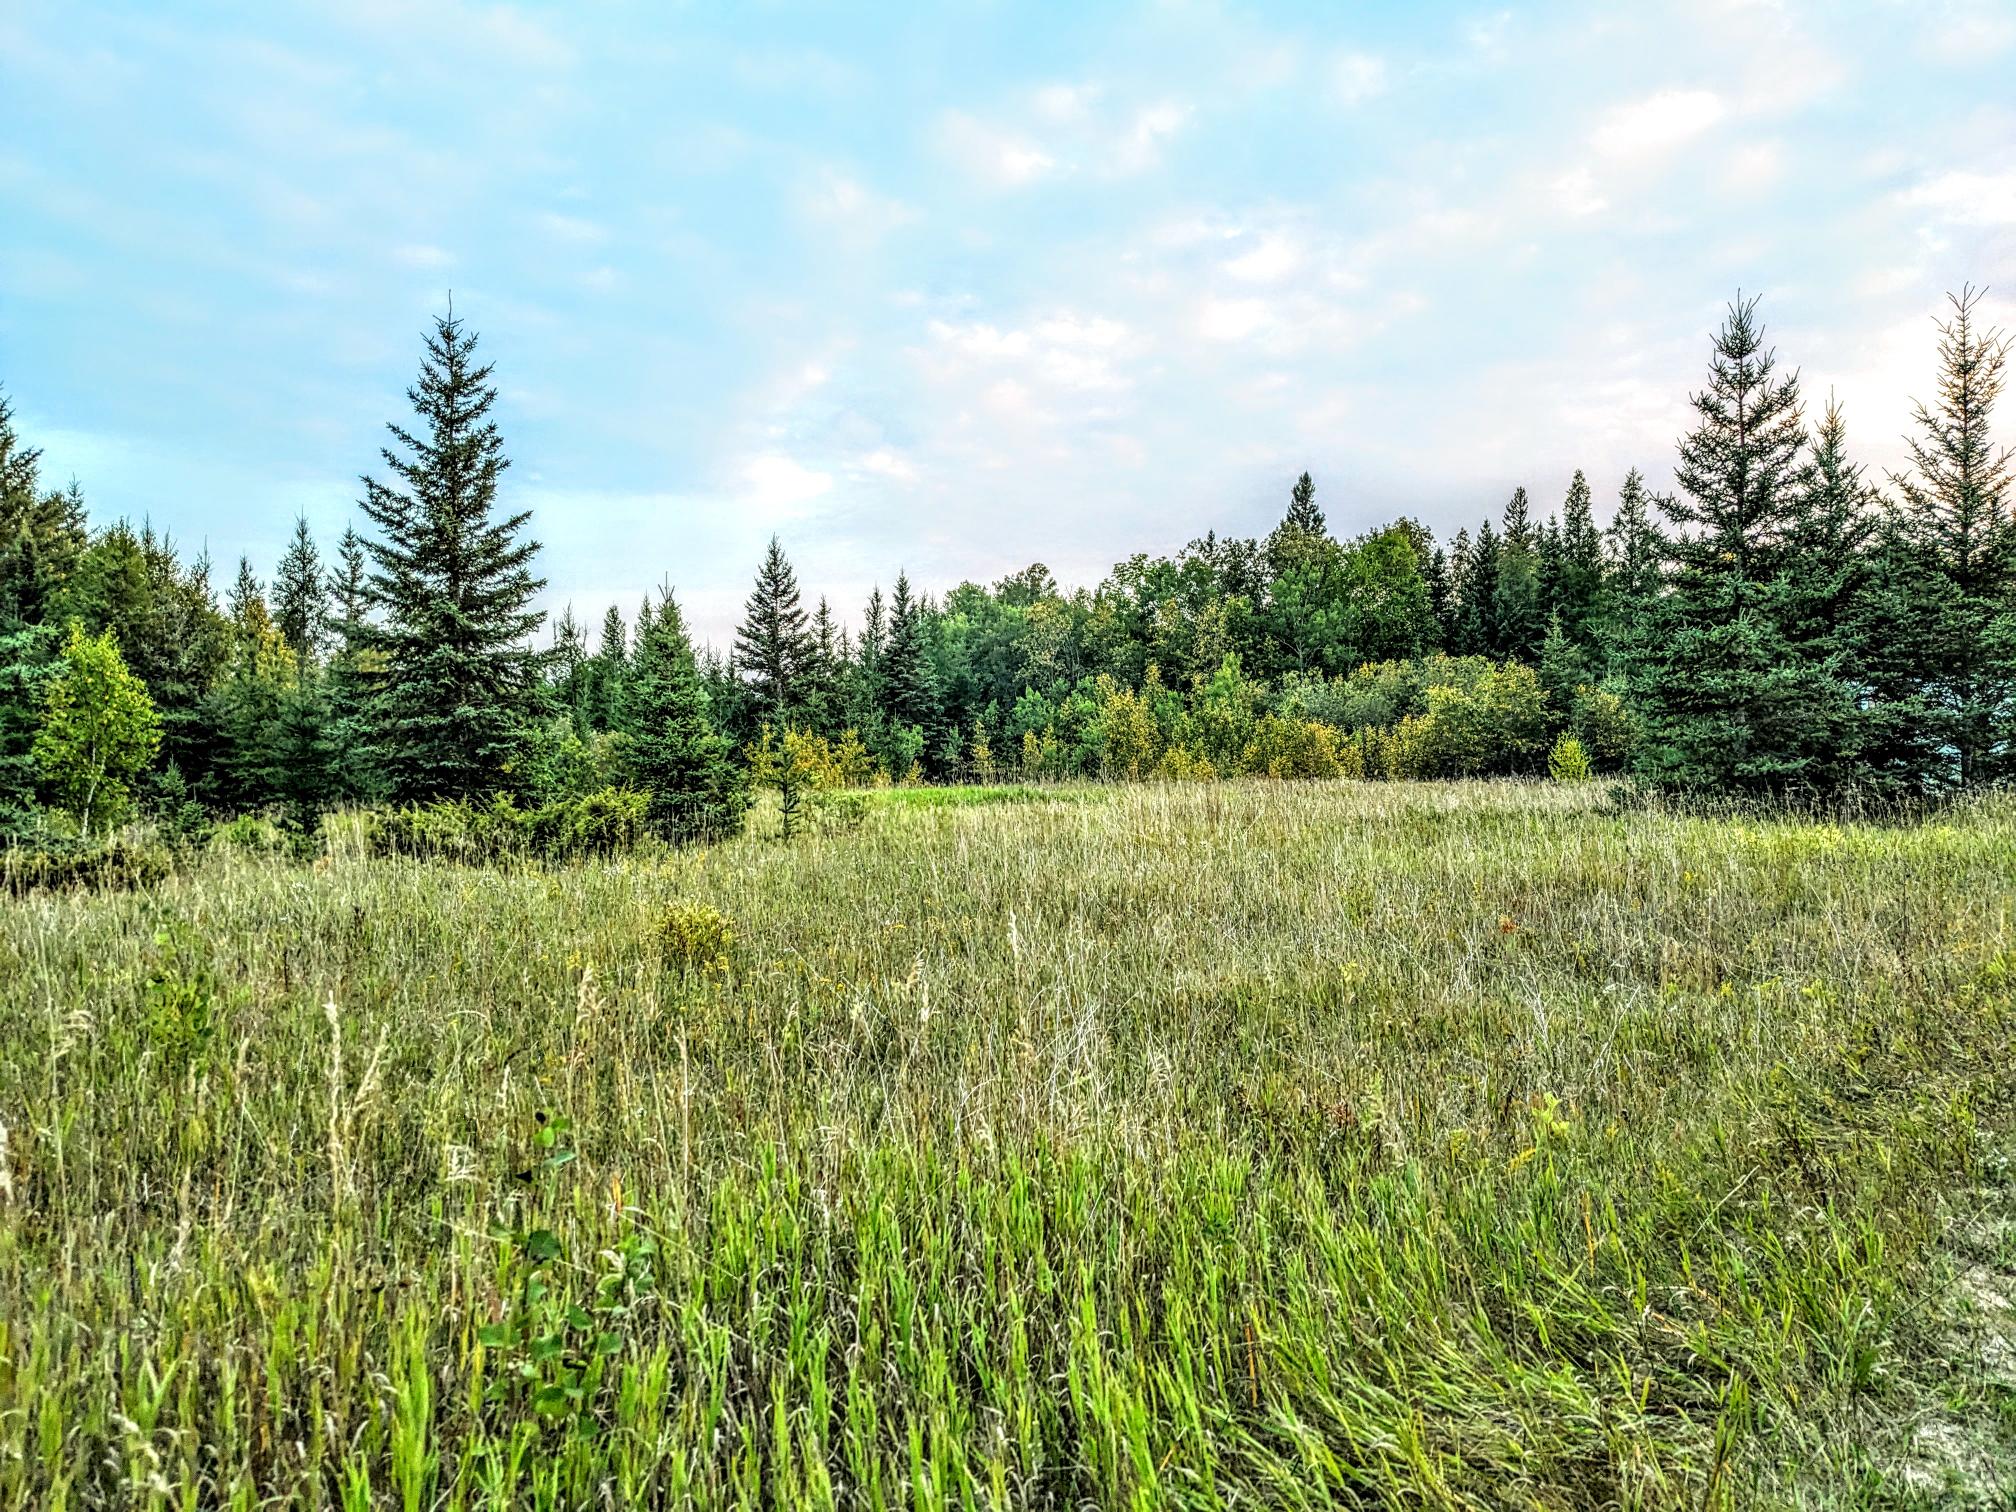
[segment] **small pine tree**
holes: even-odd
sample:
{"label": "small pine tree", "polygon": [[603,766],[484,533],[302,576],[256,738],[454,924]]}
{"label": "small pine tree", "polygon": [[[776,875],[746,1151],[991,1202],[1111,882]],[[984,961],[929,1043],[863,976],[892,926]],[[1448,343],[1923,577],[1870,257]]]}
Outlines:
{"label": "small pine tree", "polygon": [[887,645],[880,659],[881,711],[890,729],[914,728],[922,737],[923,750],[934,751],[938,743],[932,738],[941,723],[938,696],[926,648],[923,606],[913,598],[907,574],[899,573],[891,602]]}
{"label": "small pine tree", "polygon": [[740,827],[748,800],[742,775],[731,760],[731,743],[714,728],[698,663],[679,608],[669,589],[662,589],[654,612],[642,614],[621,691],[617,728],[623,737],[623,762],[630,780],[649,794],[646,818],[660,836],[680,841],[733,834]]}
{"label": "small pine tree", "polygon": [[1502,542],[1497,558],[1492,604],[1493,641],[1491,650],[1500,657],[1532,662],[1544,633],[1537,541],[1530,523],[1528,499],[1524,487],[1518,487],[1504,511]]}
{"label": "small pine tree", "polygon": [[1602,538],[1594,523],[1591,491],[1582,470],[1577,469],[1564,502],[1560,524],[1558,557],[1550,592],[1551,609],[1560,619],[1564,636],[1579,646],[1592,647],[1598,638],[1603,580]]}
{"label": "small pine tree", "polygon": [[273,616],[283,639],[303,667],[312,666],[320,656],[325,633],[325,619],[323,577],[319,555],[305,515],[298,515],[290,542],[277,567],[273,584]]}
{"label": "small pine tree", "polygon": [[736,633],[733,654],[735,669],[750,685],[750,713],[759,722],[772,722],[782,729],[798,711],[798,683],[811,653],[811,640],[795,574],[776,535],[772,535],[745,608],[745,618]]}

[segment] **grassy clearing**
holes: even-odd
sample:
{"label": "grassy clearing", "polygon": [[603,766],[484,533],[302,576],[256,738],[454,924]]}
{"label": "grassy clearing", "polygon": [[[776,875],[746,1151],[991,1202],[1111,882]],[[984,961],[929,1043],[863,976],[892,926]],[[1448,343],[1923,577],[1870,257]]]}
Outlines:
{"label": "grassy clearing", "polygon": [[[886,803],[851,833],[725,846],[645,864],[503,871],[345,858],[313,867],[222,856],[152,892],[0,903],[0,1507],[608,1505],[1670,1507],[2002,1505],[2016,1473],[2011,1031],[2016,1008],[2016,806],[1988,804],[1939,824],[1893,829],[1601,813],[1589,791],[1552,786],[1223,785],[1102,790],[1099,802]],[[659,924],[673,902],[711,906],[732,926],[731,967],[667,964]]]}

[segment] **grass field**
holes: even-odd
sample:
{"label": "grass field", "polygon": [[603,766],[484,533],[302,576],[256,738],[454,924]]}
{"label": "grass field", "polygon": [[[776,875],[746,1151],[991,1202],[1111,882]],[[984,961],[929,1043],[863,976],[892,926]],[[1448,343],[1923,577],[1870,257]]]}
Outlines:
{"label": "grass field", "polygon": [[[558,870],[212,857],[152,892],[0,902],[0,1507],[1035,1506],[1537,1507],[2008,1506],[2016,1495],[2016,803],[1894,829],[1606,812],[1596,790],[1532,785],[1219,785],[880,802],[853,831]],[[675,903],[716,908],[735,932],[723,967],[690,910],[688,956],[668,958],[660,922]]]}

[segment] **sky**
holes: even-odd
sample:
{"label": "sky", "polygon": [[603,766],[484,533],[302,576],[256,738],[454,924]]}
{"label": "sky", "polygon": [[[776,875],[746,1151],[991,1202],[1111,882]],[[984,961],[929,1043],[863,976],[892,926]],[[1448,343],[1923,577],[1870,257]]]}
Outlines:
{"label": "sky", "polygon": [[1773,341],[1817,408],[1832,391],[1871,470],[1899,466],[1912,395],[1929,395],[1944,291],[1986,283],[1990,316],[2016,325],[2016,3],[1697,0],[1682,4],[948,4],[933,6],[302,0],[286,5],[0,0],[0,379],[52,482],[79,479],[96,520],[146,518],[185,545],[269,572],[299,511],[333,545],[416,372],[424,330],[452,302],[496,365],[508,505],[532,509],[547,604],[588,621],[669,582],[700,637],[725,645],[767,538],[779,533],[810,599],[825,592],[848,618],[901,568],[933,592],[1043,561],[1066,583],[1091,585],[1132,552],[1172,552],[1203,532],[1264,534],[1305,467],[1340,537],[1410,514],[1447,537],[1526,485],[1543,513],[1586,468],[1604,517],[1629,466],[1663,488],[1725,304],[1756,292]]}

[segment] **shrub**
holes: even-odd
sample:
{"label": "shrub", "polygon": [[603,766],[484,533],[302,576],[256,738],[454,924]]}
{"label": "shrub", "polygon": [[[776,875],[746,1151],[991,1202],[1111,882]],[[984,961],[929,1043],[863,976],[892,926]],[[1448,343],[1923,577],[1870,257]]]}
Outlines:
{"label": "shrub", "polygon": [[1160,779],[1174,781],[1213,781],[1217,775],[1216,769],[1210,760],[1180,743],[1167,747],[1153,774]]}
{"label": "shrub", "polygon": [[1549,755],[1548,766],[1551,777],[1558,782],[1576,782],[1588,780],[1593,774],[1588,754],[1579,739],[1572,733],[1564,732],[1556,741]]}
{"label": "shrub", "polygon": [[1621,771],[1628,766],[1637,738],[1636,722],[1620,695],[1606,689],[1586,686],[1577,689],[1570,713],[1570,728],[1584,747],[1594,768],[1606,772]]}
{"label": "shrub", "polygon": [[212,838],[213,845],[248,855],[265,855],[284,849],[284,842],[278,828],[269,820],[253,815],[243,815],[216,826]]}
{"label": "shrub", "polygon": [[648,796],[630,789],[608,786],[573,799],[550,803],[525,814],[521,827],[533,851],[553,859],[614,856],[629,853],[644,839],[648,829]]}
{"label": "shrub", "polygon": [[1340,775],[1337,732],[1329,726],[1314,721],[1269,714],[1259,720],[1243,754],[1243,765],[1248,771],[1278,779],[1318,779]]}
{"label": "shrub", "polygon": [[57,842],[0,851],[0,893],[23,895],[36,890],[113,890],[149,888],[168,878],[173,869],[170,853],[164,846],[115,838],[104,843]]}
{"label": "shrub", "polygon": [[668,906],[657,925],[656,938],[667,968],[683,977],[724,975],[729,971],[735,939],[730,923],[718,910],[707,904],[679,902]]}

